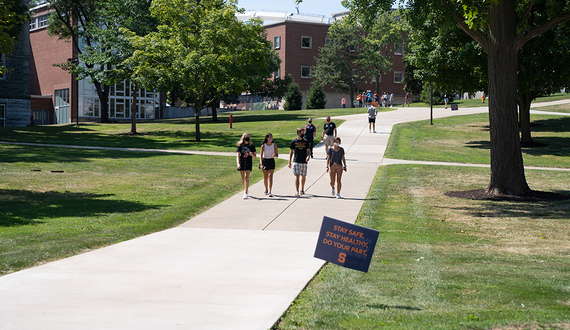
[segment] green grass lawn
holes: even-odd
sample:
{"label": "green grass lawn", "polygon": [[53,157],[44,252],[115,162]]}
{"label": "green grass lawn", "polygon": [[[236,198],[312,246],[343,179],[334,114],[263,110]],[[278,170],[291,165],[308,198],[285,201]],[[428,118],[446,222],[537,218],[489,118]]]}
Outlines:
{"label": "green grass lawn", "polygon": [[[435,125],[431,125],[429,120],[400,124],[394,127],[385,156],[387,158],[452,162],[482,164],[490,164],[488,113],[475,115],[457,116],[433,120]],[[531,115],[531,133],[535,142],[544,143],[544,147],[522,148],[524,164],[528,166],[557,167],[570,168],[570,150],[569,146],[570,135],[568,131],[570,126],[570,117],[563,116]]]}
{"label": "green grass lawn", "polygon": [[[488,169],[432,166],[395,165],[379,169],[356,224],[379,230],[380,234],[368,274],[327,263],[295,301],[276,328],[281,329],[507,329],[568,329],[570,325],[570,238],[570,201],[529,203],[476,201],[453,198],[443,195],[447,191],[485,188],[489,176]],[[529,182],[546,190],[570,193],[570,175],[559,171],[526,171]]]}
{"label": "green grass lawn", "polygon": [[[484,104],[479,97],[474,99],[456,100],[450,103],[457,104],[459,108],[478,107],[488,107],[488,99],[485,100]],[[557,93],[550,96],[537,98],[533,103],[546,102],[570,99],[570,93]],[[411,103],[413,107],[430,107],[429,103],[420,102]],[[560,112],[570,112],[570,106],[563,106],[562,108],[568,110]],[[445,106],[442,104],[440,105],[434,105],[434,108],[442,108]],[[542,109],[541,110],[550,111],[552,110]],[[534,107],[531,109],[539,109]]]}
{"label": "green grass lawn", "polygon": [[[218,122],[213,122],[211,117],[202,117],[200,126],[201,134],[201,142],[195,142],[195,118],[187,118],[147,121],[137,123],[137,129],[138,135],[129,135],[130,129],[130,123],[103,124],[97,123],[82,123],[77,127],[73,124],[38,126],[19,128],[0,128],[0,141],[43,143],[52,144],[64,144],[107,147],[123,147],[180,150],[223,151],[229,151],[234,152],[236,143],[244,132],[249,132],[255,145],[260,145],[266,133],[273,133],[275,142],[279,146],[288,145],[290,141],[296,137],[296,128],[304,126],[310,117],[318,118],[313,121],[319,136],[322,131],[326,115],[335,116],[362,113],[366,113],[366,109],[362,108],[348,109],[339,109],[287,111],[279,110],[251,111],[233,111],[233,129],[229,128],[229,113],[223,113],[218,116]],[[343,120],[334,120],[337,125],[342,124]]]}

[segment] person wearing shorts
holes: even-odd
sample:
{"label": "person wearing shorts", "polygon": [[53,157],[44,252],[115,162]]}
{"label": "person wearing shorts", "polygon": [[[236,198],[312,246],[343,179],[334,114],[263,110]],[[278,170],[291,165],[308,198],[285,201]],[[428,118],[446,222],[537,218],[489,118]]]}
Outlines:
{"label": "person wearing shorts", "polygon": [[373,106],[370,106],[367,111],[368,115],[369,128],[369,132],[372,132],[371,127],[373,128],[373,132],[376,133],[375,128],[375,122],[377,113],[377,109]]}
{"label": "person wearing shorts", "polygon": [[332,146],[334,142],[334,138],[335,138],[337,134],[336,125],[333,121],[332,123],[330,116],[326,116],[326,123],[324,124],[324,128],[322,134],[322,139],[323,143],[325,146],[325,153],[328,153],[328,149]]}
{"label": "person wearing shorts", "polygon": [[310,150],[311,146],[309,142],[303,138],[305,132],[304,128],[297,128],[297,138],[291,141],[290,147],[288,167],[292,168],[295,179],[295,186],[296,192],[295,197],[299,197],[305,193],[305,185],[307,173],[308,163],[310,159]]}
{"label": "person wearing shorts", "polygon": [[273,197],[272,192],[273,180],[273,176],[275,168],[275,160],[278,156],[278,148],[273,141],[273,137],[271,133],[267,133],[260,149],[260,167],[263,171],[265,191],[264,194],[270,196],[268,197]]}
{"label": "person wearing shorts", "polygon": [[243,134],[237,145],[236,155],[237,169],[240,172],[245,192],[244,191],[243,199],[248,199],[249,178],[252,168],[252,159],[256,157],[256,151],[255,147],[252,142],[248,133],[243,133]]}
{"label": "person wearing shorts", "polygon": [[333,147],[328,150],[327,157],[327,165],[326,170],[330,175],[330,183],[332,196],[335,196],[335,182],[336,184],[336,198],[341,198],[340,193],[342,185],[341,182],[343,171],[347,171],[345,155],[344,149],[340,146],[341,140],[339,136],[334,139],[334,143]]}

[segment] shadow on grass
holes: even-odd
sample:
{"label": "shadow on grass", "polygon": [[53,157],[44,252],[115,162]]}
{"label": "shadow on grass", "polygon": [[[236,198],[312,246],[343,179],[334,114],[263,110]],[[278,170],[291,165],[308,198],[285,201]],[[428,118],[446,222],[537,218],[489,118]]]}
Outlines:
{"label": "shadow on grass", "polygon": [[113,195],[107,194],[101,194],[61,192],[47,191],[49,192],[40,192],[21,190],[0,189],[0,227],[8,227],[28,225],[37,225],[46,222],[37,219],[43,219],[73,217],[91,217],[114,213],[129,213],[161,208],[158,206],[152,206],[130,201],[102,199]]}
{"label": "shadow on grass", "polygon": [[493,218],[499,216],[505,218],[521,218],[542,219],[546,218],[551,219],[570,220],[570,191],[557,191],[553,194],[569,197],[565,200],[539,201],[522,200],[518,201],[495,201],[487,200],[480,204],[478,203],[474,205],[471,203],[462,207],[452,207],[450,209],[461,210],[474,217],[485,218]]}

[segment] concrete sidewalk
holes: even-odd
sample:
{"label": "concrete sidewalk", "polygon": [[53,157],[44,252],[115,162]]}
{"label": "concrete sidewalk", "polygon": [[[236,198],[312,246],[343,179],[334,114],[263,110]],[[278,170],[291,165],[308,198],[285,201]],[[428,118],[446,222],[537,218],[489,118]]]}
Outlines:
{"label": "concrete sidewalk", "polygon": [[[294,198],[294,178],[288,167],[275,173],[274,198],[263,196],[263,183],[259,182],[250,188],[250,199],[243,201],[241,192],[178,227],[83,254],[0,277],[0,329],[249,329],[270,329],[324,263],[313,256],[322,219],[324,215],[354,224],[378,168],[381,164],[392,126],[397,123],[430,118],[429,108],[403,108],[394,111],[378,113],[376,133],[368,133],[366,114],[341,117],[347,121],[337,129],[346,153],[348,170],[343,176],[342,199],[335,199],[331,194],[328,175],[325,171],[324,147],[317,148],[310,163],[305,196]],[[434,108],[434,118],[484,112],[486,107],[453,111]],[[287,146],[281,146],[285,158]]]}

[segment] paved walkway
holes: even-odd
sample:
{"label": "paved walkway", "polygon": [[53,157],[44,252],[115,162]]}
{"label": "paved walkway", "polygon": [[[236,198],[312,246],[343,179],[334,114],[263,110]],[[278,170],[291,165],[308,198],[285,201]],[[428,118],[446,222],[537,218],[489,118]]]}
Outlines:
{"label": "paved walkway", "polygon": [[[368,132],[366,114],[341,117],[347,121],[337,129],[347,153],[348,172],[343,175],[342,200],[332,198],[325,167],[323,147],[317,148],[309,166],[306,195],[300,198],[294,198],[293,176],[287,167],[275,173],[274,198],[263,196],[263,183],[259,182],[250,188],[251,199],[243,201],[241,192],[178,227],[83,254],[0,277],[0,329],[239,329],[267,329],[272,327],[323,264],[322,260],[313,257],[322,219],[325,215],[354,224],[379,165],[398,161],[382,159],[393,124],[429,118],[429,108],[403,108],[398,110],[379,114],[376,134]],[[456,115],[486,112],[486,107],[456,110],[434,109],[434,118]]]}

